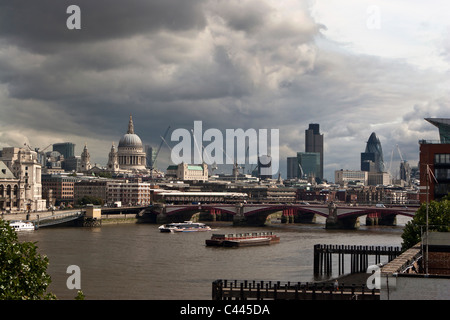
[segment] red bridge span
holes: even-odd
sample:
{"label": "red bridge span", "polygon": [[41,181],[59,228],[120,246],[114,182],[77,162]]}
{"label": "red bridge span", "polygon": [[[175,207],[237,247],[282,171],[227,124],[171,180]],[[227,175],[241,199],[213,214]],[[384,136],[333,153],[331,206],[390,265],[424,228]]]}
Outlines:
{"label": "red bridge span", "polygon": [[231,204],[190,204],[176,205],[156,204],[146,209],[146,215],[152,215],[156,218],[156,222],[163,223],[184,220],[189,220],[195,213],[201,213],[204,218],[212,220],[232,220],[235,225],[264,225],[269,215],[280,212],[282,221],[288,223],[310,223],[315,222],[316,215],[321,216],[326,218],[326,228],[342,228],[346,229],[357,228],[359,225],[359,217],[366,216],[366,224],[391,225],[396,225],[396,215],[413,217],[418,209],[417,207],[396,207],[360,206],[350,206],[330,204],[326,205],[308,204],[249,204],[245,203]]}

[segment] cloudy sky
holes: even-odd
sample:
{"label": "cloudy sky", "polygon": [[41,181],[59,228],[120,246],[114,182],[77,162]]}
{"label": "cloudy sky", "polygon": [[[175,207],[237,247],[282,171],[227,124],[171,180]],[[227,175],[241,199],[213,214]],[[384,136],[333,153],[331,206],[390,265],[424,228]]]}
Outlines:
{"label": "cloudy sky", "polygon": [[[346,0],[342,1],[324,0],[84,0],[0,0],[0,147],[29,145],[43,149],[54,142],[75,142],[78,155],[86,142],[93,161],[104,166],[112,143],[117,144],[127,128],[129,114],[133,114],[135,130],[144,143],[157,147],[167,127],[192,129],[194,120],[203,120],[203,129],[280,129],[280,168],[282,175],[286,174],[286,158],[304,150],[304,133],[310,123],[319,123],[325,142],[325,178],[334,181],[334,169],[359,169],[360,153],[364,151],[366,142],[373,131],[380,139],[388,166],[392,151],[398,145],[404,159],[417,165],[419,150],[418,139],[438,139],[437,129],[425,121],[424,117],[450,117],[450,4],[446,1],[397,0],[393,1]],[[65,11],[73,3],[81,8],[81,30],[68,30],[66,22],[72,16]],[[164,169],[170,158],[169,148],[164,145],[157,160]],[[394,152],[392,171],[397,172],[399,156]],[[170,131],[166,140],[172,145]]]}

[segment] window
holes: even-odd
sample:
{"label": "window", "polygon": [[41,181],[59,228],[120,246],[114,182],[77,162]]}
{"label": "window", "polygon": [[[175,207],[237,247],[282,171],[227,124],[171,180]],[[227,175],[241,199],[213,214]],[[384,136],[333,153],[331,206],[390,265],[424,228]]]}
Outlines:
{"label": "window", "polygon": [[437,168],[436,170],[435,168],[435,173],[436,179],[440,180],[445,179],[450,179],[450,169],[445,168],[443,169]]}
{"label": "window", "polygon": [[450,164],[450,154],[435,154],[435,164]]}

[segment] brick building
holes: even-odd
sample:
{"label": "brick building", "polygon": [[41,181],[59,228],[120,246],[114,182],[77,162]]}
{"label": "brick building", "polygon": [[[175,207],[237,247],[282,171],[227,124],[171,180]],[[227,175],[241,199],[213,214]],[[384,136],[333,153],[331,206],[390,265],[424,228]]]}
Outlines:
{"label": "brick building", "polygon": [[420,140],[420,159],[419,163],[420,173],[420,185],[421,189],[420,198],[420,202],[426,202],[427,198],[427,187],[428,189],[428,197],[429,201],[441,198],[450,192],[450,119],[436,119],[427,118],[426,120],[439,128],[440,140],[431,141],[427,140]]}
{"label": "brick building", "polygon": [[47,199],[48,205],[58,205],[62,203],[67,204],[74,202],[74,187],[75,183],[79,180],[75,177],[70,176],[66,176],[47,174],[42,174],[42,194],[44,199]]}

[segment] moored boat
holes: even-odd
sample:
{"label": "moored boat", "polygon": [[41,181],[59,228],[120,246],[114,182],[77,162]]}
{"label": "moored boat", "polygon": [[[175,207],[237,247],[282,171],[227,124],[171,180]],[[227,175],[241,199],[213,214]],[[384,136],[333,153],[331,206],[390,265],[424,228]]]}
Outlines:
{"label": "moored boat", "polygon": [[[251,233],[247,233],[225,234],[213,234],[211,238],[206,240],[205,242],[207,246],[235,246],[253,245],[257,244],[259,245],[276,243],[280,241],[280,237],[276,235],[271,232],[253,232]],[[235,243],[239,241],[239,245]],[[253,240],[251,239],[259,239],[257,240]],[[267,241],[261,239],[267,239]],[[250,239],[252,241],[246,241]]]}
{"label": "moored boat", "polygon": [[20,221],[22,220],[18,221],[11,221],[9,225],[16,231],[28,231],[35,230],[35,225],[31,222]]}
{"label": "moored boat", "polygon": [[225,247],[238,247],[253,246],[266,245],[270,245],[270,238],[247,238],[249,239],[231,240],[225,240],[222,245]]}
{"label": "moored boat", "polygon": [[191,232],[208,231],[212,229],[208,226],[202,223],[197,223],[190,221],[186,221],[182,223],[171,223],[159,226],[159,230],[162,232]]}

